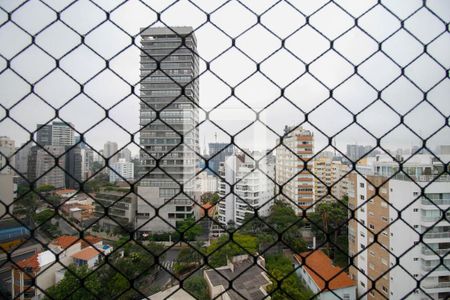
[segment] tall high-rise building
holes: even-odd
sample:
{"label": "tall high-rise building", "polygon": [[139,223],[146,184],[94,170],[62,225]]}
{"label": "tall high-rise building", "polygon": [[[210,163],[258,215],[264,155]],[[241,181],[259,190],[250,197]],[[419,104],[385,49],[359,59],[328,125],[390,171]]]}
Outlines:
{"label": "tall high-rise building", "polygon": [[[197,77],[199,70],[196,38],[191,27],[157,27],[145,29],[141,34],[142,49],[141,54],[141,97],[140,120],[141,127],[140,136],[140,146],[146,150],[140,152],[141,166],[140,170],[143,177],[140,181],[139,194],[156,207],[164,205],[159,211],[159,218],[149,221],[154,215],[154,209],[141,199],[138,200],[137,224],[142,232],[157,231],[168,231],[173,230],[165,221],[175,226],[177,222],[193,215],[193,209],[194,203],[188,198],[192,197],[195,186],[194,176],[197,166],[197,157],[195,152],[199,153],[198,118],[199,89]],[[156,163],[155,158],[159,159],[159,167],[155,169]],[[180,184],[184,184],[182,190]]]}
{"label": "tall high-rise building", "polygon": [[125,148],[121,150],[119,154],[119,159],[125,159],[126,162],[131,162],[132,156],[131,151],[127,148]]}
{"label": "tall high-rise building", "polygon": [[[219,169],[220,175],[223,180],[219,184],[219,194],[221,198],[218,211],[218,220],[222,225],[227,226],[231,224],[238,227],[242,225],[247,214],[254,214],[256,209],[259,216],[268,216],[274,200],[275,190],[274,182],[268,176],[273,178],[275,170],[275,165],[267,160],[260,161],[257,169],[255,160],[261,159],[262,155],[255,152],[251,154],[254,159],[247,156],[241,155],[233,155],[228,157],[221,164]],[[233,193],[230,185],[234,185]]]}
{"label": "tall high-rise building", "polygon": [[[315,190],[315,201],[335,201],[336,199],[343,200],[341,199],[348,194],[349,177],[345,175],[350,171],[349,166],[342,163],[340,159],[336,158],[318,157],[314,159]],[[327,191],[330,186],[331,190]]]}
{"label": "tall high-rise building", "polygon": [[6,136],[0,136],[0,173],[7,174],[12,174],[16,173],[9,167],[14,167],[15,169],[15,158],[13,154],[15,153],[15,141]]}
{"label": "tall high-rise building", "polygon": [[112,184],[113,183],[117,181],[122,181],[126,180],[129,181],[133,181],[134,177],[134,164],[131,162],[127,162],[124,158],[120,158],[117,162],[110,164],[109,175],[109,180]]}
{"label": "tall high-rise building", "polygon": [[[224,162],[226,158],[234,154],[234,148],[233,144],[223,143],[209,143],[209,156],[210,158],[208,162],[208,166],[209,168],[207,170],[209,173],[218,174],[220,164]],[[212,170],[213,172],[209,171]]]}
{"label": "tall high-rise building", "polygon": [[72,124],[64,122],[59,122],[55,121],[51,124],[46,125],[38,124],[37,126],[36,139],[36,143],[41,146],[46,146],[50,145],[57,146],[70,146],[75,144],[75,140],[74,131],[71,126],[73,126]]}
{"label": "tall high-rise building", "polygon": [[81,147],[78,145],[74,147],[66,150],[65,157],[65,168],[66,172],[65,179],[65,184],[66,188],[78,189],[82,180],[82,171],[83,167],[82,165],[83,161],[82,158]]}
{"label": "tall high-rise building", "polygon": [[103,151],[103,156],[106,158],[110,158],[109,163],[111,164],[117,162],[119,154],[117,153],[118,149],[118,144],[115,142],[108,141],[104,144]]}
{"label": "tall high-rise building", "polygon": [[301,214],[303,209],[311,207],[307,212],[312,212],[314,209],[313,205],[315,200],[314,193],[315,181],[314,177],[311,173],[313,170],[313,162],[311,159],[313,155],[314,139],[312,131],[304,129],[300,127],[295,128],[291,127],[286,127],[283,139],[283,146],[278,147],[276,151],[276,181],[279,187],[282,187],[280,191],[279,199],[288,202],[293,208],[297,214]]}
{"label": "tall high-rise building", "polygon": [[31,141],[26,143],[26,144],[22,145],[22,147],[16,149],[17,152],[15,156],[15,167],[18,173],[25,178],[27,178],[28,164],[28,156],[29,156],[32,145]]}
{"label": "tall high-rise building", "polygon": [[[442,173],[442,163],[435,161],[428,155],[420,155],[403,166],[407,175],[399,173],[395,175],[398,169],[398,163],[390,159],[374,161],[373,175],[352,174],[349,192],[349,208],[354,210],[355,216],[349,223],[349,256],[357,255],[350,270],[350,275],[358,282],[358,295],[368,299],[438,299],[447,299],[450,295],[450,260],[448,256],[450,245],[450,213],[448,209],[450,202],[450,179],[449,175],[436,176]],[[419,279],[421,289],[416,289]]]}
{"label": "tall high-rise building", "polygon": [[57,188],[64,188],[66,183],[65,180],[65,174],[64,172],[66,155],[62,155],[65,151],[65,147],[61,146],[33,146],[30,151],[28,163],[28,179],[33,182],[34,180],[36,188],[42,185],[52,185]]}

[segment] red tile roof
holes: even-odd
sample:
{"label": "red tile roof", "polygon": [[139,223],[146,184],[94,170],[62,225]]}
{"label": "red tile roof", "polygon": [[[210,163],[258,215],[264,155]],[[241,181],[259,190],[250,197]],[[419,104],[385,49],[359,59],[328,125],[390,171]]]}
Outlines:
{"label": "red tile roof", "polygon": [[348,274],[342,271],[342,269],[338,267],[333,265],[331,259],[320,250],[315,250],[313,251],[303,252],[298,255],[294,255],[295,259],[301,264],[304,263],[303,267],[314,281],[317,287],[321,290],[325,290],[325,282],[328,281],[328,289],[334,290],[348,287],[356,285],[356,282],[350,278]]}
{"label": "red tile roof", "polygon": [[77,258],[78,259],[87,261],[97,256],[97,255],[101,252],[93,247],[88,247],[72,255],[73,258]]}
{"label": "red tile roof", "polygon": [[34,272],[38,270],[40,267],[38,259],[38,253],[37,253],[32,256],[28,258],[18,261],[17,264],[20,268],[24,269],[25,268],[31,268]]}
{"label": "red tile roof", "polygon": [[62,249],[66,249],[73,245],[74,244],[76,244],[79,239],[77,238],[79,237],[73,236],[72,236],[65,235],[61,236],[52,241],[51,244],[60,246]]}
{"label": "red tile roof", "polygon": [[81,240],[82,242],[81,248],[85,248],[100,242],[102,241],[101,238],[95,236],[89,235],[90,236],[86,236]]}

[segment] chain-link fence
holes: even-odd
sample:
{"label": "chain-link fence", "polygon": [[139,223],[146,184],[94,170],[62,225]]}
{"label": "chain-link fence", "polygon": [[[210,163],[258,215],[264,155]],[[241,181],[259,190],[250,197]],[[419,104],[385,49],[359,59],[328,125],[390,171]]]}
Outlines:
{"label": "chain-link fence", "polygon": [[88,0],[72,1],[0,1],[0,148],[1,246],[0,275],[2,299],[447,299],[450,294],[450,223],[450,171],[449,31],[450,5],[445,1],[188,1],[118,1]]}

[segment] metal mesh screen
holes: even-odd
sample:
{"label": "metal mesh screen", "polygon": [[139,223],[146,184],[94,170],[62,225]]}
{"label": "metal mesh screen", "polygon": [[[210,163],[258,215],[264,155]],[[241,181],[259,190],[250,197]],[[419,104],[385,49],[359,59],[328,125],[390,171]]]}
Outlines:
{"label": "metal mesh screen", "polygon": [[[449,132],[450,108],[449,93],[450,7],[446,1],[150,1],[72,1],[0,1],[0,135],[7,135],[23,145],[11,146],[7,137],[0,141],[1,217],[1,296],[6,299],[222,299],[445,299],[450,295],[449,241],[450,235]],[[126,174],[132,154],[138,154],[131,177]],[[391,147],[412,147],[412,151],[394,152]],[[207,141],[216,147],[205,151]],[[210,191],[208,182],[216,182]]]}

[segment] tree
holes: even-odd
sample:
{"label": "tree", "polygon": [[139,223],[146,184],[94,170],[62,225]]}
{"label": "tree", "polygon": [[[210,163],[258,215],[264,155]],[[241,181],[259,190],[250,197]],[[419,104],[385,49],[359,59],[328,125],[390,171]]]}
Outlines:
{"label": "tree", "polygon": [[312,222],[312,229],[319,243],[323,243],[326,242],[328,254],[330,257],[334,258],[334,252],[337,248],[338,245],[341,249],[340,252],[347,249],[347,245],[339,245],[341,241],[340,236],[344,236],[347,240],[348,211],[347,207],[348,203],[348,197],[344,197],[341,202],[323,202],[317,205],[314,213],[309,216],[309,218]]}
{"label": "tree", "polygon": [[193,269],[198,265],[200,264],[203,257],[203,255],[197,250],[201,250],[201,246],[197,243],[194,250],[193,246],[182,248],[177,257],[176,262],[174,266],[174,269],[176,273],[181,274]]}
{"label": "tree", "polygon": [[39,225],[43,224],[49,220],[50,220],[55,216],[55,212],[51,209],[47,209],[35,214],[34,221]]}
{"label": "tree", "polygon": [[203,230],[203,229],[196,221],[194,217],[189,217],[180,222],[177,227],[177,232],[180,234],[184,234],[184,240],[193,241],[198,235],[202,234]]}
{"label": "tree", "polygon": [[[96,295],[96,291],[100,290],[101,284],[98,279],[95,275],[86,277],[90,272],[85,266],[81,267],[77,267],[72,265],[68,268],[73,272],[66,271],[63,279],[59,283],[52,287],[47,290],[47,294],[52,298],[46,298],[44,299],[65,300],[65,299],[72,300],[82,299],[85,300],[91,300],[97,299]],[[81,278],[84,278],[84,284],[81,283]]]}
{"label": "tree", "polygon": [[43,184],[45,185],[40,185],[36,190],[37,192],[42,193],[46,193],[52,191],[56,189],[53,185]]}
{"label": "tree", "polygon": [[244,254],[249,254],[255,255],[258,250],[258,240],[255,236],[238,233],[234,233],[231,241],[227,235],[223,235],[217,240],[213,241],[207,250],[207,254],[211,254],[208,259],[209,264],[214,267],[219,267],[225,265],[227,262],[227,258],[231,259],[234,256]]}
{"label": "tree", "polygon": [[[296,299],[300,300],[312,298],[313,294],[302,283],[295,273],[290,274],[294,269],[294,268],[289,258],[288,258],[282,254],[275,255],[271,255],[266,257],[266,265],[268,272],[271,276],[272,284],[269,288],[269,292],[276,290],[271,296],[273,300]],[[278,284],[277,280],[283,280],[279,289],[277,290]]]}
{"label": "tree", "polygon": [[206,300],[210,299],[209,296],[207,284],[205,279],[200,275],[192,275],[183,281],[183,289],[184,289],[189,292],[197,299],[202,300]]}
{"label": "tree", "polygon": [[201,199],[202,203],[207,204],[205,203],[217,204],[220,200],[220,196],[216,193],[207,192],[201,195]]}

